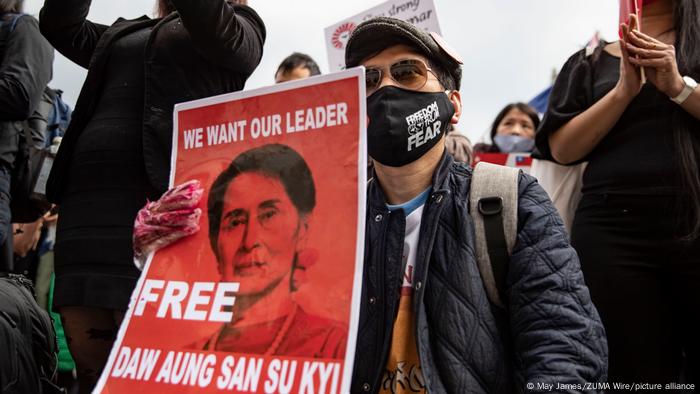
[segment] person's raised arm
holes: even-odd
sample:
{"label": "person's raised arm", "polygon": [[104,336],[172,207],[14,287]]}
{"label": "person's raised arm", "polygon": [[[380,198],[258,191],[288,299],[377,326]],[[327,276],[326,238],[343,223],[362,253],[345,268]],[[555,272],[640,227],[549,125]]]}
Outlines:
{"label": "person's raised arm", "polygon": [[255,11],[246,6],[234,6],[223,0],[172,0],[173,4],[179,13],[183,23],[198,51],[210,61],[238,72],[247,76],[253,72],[261,60],[266,33],[264,24]]}
{"label": "person's raised arm", "polygon": [[[624,38],[620,42],[621,51],[620,70],[620,76],[615,87],[602,98],[554,132],[549,135],[549,146],[553,159],[562,164],[569,164],[581,160],[593,150],[615,125],[630,103],[641,89],[641,78],[638,67],[631,63]],[[628,37],[628,27],[623,25],[623,36]]]}
{"label": "person's raised arm", "polygon": [[91,22],[86,19],[90,8],[91,0],[46,0],[40,14],[40,24],[41,32],[58,51],[73,62],[85,68],[89,66],[93,53],[102,34],[107,30],[108,26]]}
{"label": "person's raised arm", "polygon": [[53,50],[47,41],[40,35],[37,21],[29,16],[22,16],[17,22],[16,27],[9,37],[5,49],[5,54],[0,65],[0,120],[7,121],[21,121],[26,119],[32,114],[42,95],[44,89],[52,77]]}

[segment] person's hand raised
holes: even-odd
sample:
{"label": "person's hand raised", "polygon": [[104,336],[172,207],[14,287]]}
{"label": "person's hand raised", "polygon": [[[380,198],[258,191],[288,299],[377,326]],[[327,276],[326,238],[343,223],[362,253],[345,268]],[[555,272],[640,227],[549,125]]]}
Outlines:
{"label": "person's hand raised", "polygon": [[628,37],[628,41],[625,48],[631,56],[628,60],[636,66],[644,68],[648,80],[660,91],[670,97],[675,97],[683,90],[684,84],[678,69],[675,50],[674,46],[666,44],[635,29],[629,31]]}
{"label": "person's hand raised", "polygon": [[615,88],[623,99],[630,101],[640,92],[642,84],[640,68],[632,62],[632,58],[627,49],[627,44],[630,39],[630,31],[637,28],[637,20],[635,15],[630,15],[630,25],[625,24],[621,24],[622,37],[620,41],[621,58],[620,63],[620,74],[619,79]]}

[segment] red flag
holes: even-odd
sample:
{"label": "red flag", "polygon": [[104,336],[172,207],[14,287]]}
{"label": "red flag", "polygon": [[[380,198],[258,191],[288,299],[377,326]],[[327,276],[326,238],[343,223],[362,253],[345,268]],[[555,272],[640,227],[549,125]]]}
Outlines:
{"label": "red flag", "polygon": [[[641,18],[642,10],[644,4],[650,2],[647,0],[619,0],[620,9],[619,16],[619,24],[625,23],[629,25],[630,20],[629,19],[630,14],[636,14],[639,22],[641,22]],[[622,32],[620,28],[619,33],[621,39],[622,37]]]}

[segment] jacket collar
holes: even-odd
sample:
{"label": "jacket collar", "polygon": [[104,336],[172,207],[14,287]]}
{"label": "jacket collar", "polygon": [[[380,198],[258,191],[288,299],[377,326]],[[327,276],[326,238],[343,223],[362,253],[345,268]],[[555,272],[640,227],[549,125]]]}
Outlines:
{"label": "jacket collar", "polygon": [[[454,162],[454,160],[450,154],[445,150],[433,174],[432,180],[433,194],[437,193],[442,194],[449,193],[447,182],[447,176]],[[376,173],[373,168],[371,178],[367,185],[368,189],[367,193],[368,197],[369,207],[374,210],[387,211],[386,202],[386,197],[378,181]]]}
{"label": "jacket collar", "polygon": [[433,175],[433,189],[435,192],[447,190],[447,177],[453,165],[454,161],[453,157],[445,149],[438,165]]}

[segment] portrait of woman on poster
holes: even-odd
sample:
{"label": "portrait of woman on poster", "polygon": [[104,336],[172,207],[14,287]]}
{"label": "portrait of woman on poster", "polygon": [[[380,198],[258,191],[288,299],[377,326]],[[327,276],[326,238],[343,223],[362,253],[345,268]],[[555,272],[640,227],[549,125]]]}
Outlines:
{"label": "portrait of woman on poster", "polygon": [[347,327],[339,322],[308,313],[293,299],[292,292],[296,290],[310,262],[301,260],[313,259],[313,249],[307,246],[311,215],[316,204],[316,190],[311,172],[305,161],[296,151],[285,145],[271,144],[243,152],[219,175],[211,186],[207,207],[210,245],[216,257],[222,281],[241,283],[233,309],[233,321],[224,325],[214,335],[194,346],[199,349],[252,354],[336,359],[344,357],[347,339]]}

